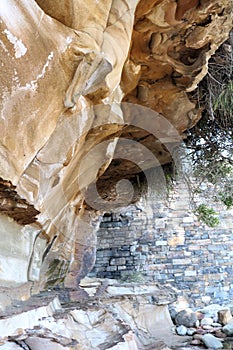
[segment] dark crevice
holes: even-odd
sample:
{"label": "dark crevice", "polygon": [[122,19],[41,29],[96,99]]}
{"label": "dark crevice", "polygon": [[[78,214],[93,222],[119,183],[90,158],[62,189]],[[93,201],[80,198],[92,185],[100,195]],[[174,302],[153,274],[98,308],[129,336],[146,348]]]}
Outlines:
{"label": "dark crevice", "polygon": [[57,235],[55,235],[52,240],[48,245],[46,248],[46,250],[44,252],[42,259],[43,262],[45,258],[49,252],[55,241],[57,237]]}
{"label": "dark crevice", "polygon": [[210,14],[209,16],[202,21],[203,22],[197,23],[197,26],[205,27],[206,26],[212,22],[212,18]]}
{"label": "dark crevice", "polygon": [[24,341],[18,340],[20,341],[14,341],[14,343],[15,343],[21,347],[22,349],[27,350],[32,350]]}
{"label": "dark crevice", "polygon": [[30,204],[24,199],[19,196],[16,191],[16,187],[9,181],[0,178],[0,214],[4,214],[13,219],[20,225],[25,225],[33,223],[37,221],[36,217],[39,213],[39,211],[35,209],[33,205]]}

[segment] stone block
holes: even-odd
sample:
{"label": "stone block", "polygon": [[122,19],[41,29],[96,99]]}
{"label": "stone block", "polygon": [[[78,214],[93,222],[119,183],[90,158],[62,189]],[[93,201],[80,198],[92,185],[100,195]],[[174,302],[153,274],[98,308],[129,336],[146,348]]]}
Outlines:
{"label": "stone block", "polygon": [[115,266],[108,266],[106,269],[106,271],[116,271],[117,269],[117,267]]}
{"label": "stone block", "polygon": [[118,251],[118,255],[121,257],[126,257],[130,256],[130,251]]}
{"label": "stone block", "polygon": [[185,276],[188,277],[193,277],[197,275],[197,271],[195,270],[186,270],[185,272]]}
{"label": "stone block", "polygon": [[164,240],[158,240],[160,241],[156,241],[156,246],[167,246],[168,244],[168,242]]}
{"label": "stone block", "polygon": [[125,265],[126,261],[125,258],[112,258],[110,261],[110,265],[118,265],[116,266],[121,265]]}
{"label": "stone block", "polygon": [[170,246],[174,246],[183,245],[185,242],[185,237],[182,233],[181,235],[178,235],[168,238],[168,245]]}
{"label": "stone block", "polygon": [[184,253],[181,251],[168,251],[167,254],[166,253],[168,259],[177,258],[182,258],[184,257]]}
{"label": "stone block", "polygon": [[223,251],[227,248],[225,246],[220,244],[215,244],[217,245],[208,245],[208,250],[211,251]]}
{"label": "stone block", "polygon": [[184,259],[173,259],[173,264],[176,265],[190,265],[192,262],[190,258],[186,258]]}
{"label": "stone block", "polygon": [[205,245],[206,246],[211,244],[211,240],[209,239],[195,239],[194,242],[196,245]]}
{"label": "stone block", "polygon": [[193,223],[194,221],[194,217],[192,216],[187,216],[189,217],[184,217],[183,219],[183,223]]}

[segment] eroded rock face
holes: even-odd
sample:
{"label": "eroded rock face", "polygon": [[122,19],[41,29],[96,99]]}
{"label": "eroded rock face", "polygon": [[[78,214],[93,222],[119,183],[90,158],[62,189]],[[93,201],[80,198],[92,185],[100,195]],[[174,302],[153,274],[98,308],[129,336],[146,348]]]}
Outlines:
{"label": "eroded rock face", "polygon": [[[129,58],[124,68],[124,74],[127,75],[133,65],[138,67],[138,78],[134,85],[125,84],[123,74],[122,85],[123,89],[126,93],[126,100],[149,106],[168,118],[179,131],[192,127],[200,116],[193,103],[188,98],[186,91],[192,91],[207,72],[207,62],[221,41],[225,40],[226,31],[222,28],[231,26],[231,20],[229,16],[231,10],[229,1],[200,1],[194,0],[192,1],[152,1],[149,6],[146,1],[141,1],[138,5],[135,17],[135,23],[132,38],[132,45]],[[214,33],[218,32],[218,38],[216,42]]]}
{"label": "eroded rock face", "polygon": [[32,223],[36,222],[36,216],[40,213],[35,208],[24,199],[20,198],[20,197],[15,190],[17,186],[13,186],[10,181],[6,181],[0,178],[0,209],[1,213],[11,218],[18,223],[22,225],[32,224]]}
{"label": "eroded rock face", "polygon": [[[4,347],[20,345],[25,349],[27,344],[30,349],[40,349],[44,346],[48,349],[102,350],[107,349],[135,350],[142,349],[168,349],[165,345],[164,340],[175,346],[179,339],[171,331],[172,324],[167,307],[175,298],[175,293],[169,288],[161,288],[155,284],[138,286],[127,285],[121,286],[114,280],[105,281],[96,279],[84,279],[81,284],[88,296],[81,302],[77,300],[62,302],[53,293],[42,294],[29,300],[23,305],[18,305],[17,309],[11,307],[7,313],[18,313],[12,316],[5,314],[5,318],[0,321],[0,337]],[[43,306],[35,308],[33,304],[38,304],[42,302]],[[121,287],[120,295],[115,293]],[[11,342],[7,341],[10,336]]]}
{"label": "eroded rock face", "polygon": [[[187,92],[192,90],[206,73],[208,60],[220,44],[226,39],[231,28],[231,1],[151,1],[109,0],[103,2],[74,0],[64,1],[2,0],[0,7],[0,32],[1,68],[0,105],[1,112],[0,125],[0,175],[17,193],[17,203],[25,203],[28,212],[18,222],[27,234],[33,230],[37,233],[31,243],[30,254],[25,270],[28,281],[32,281],[34,290],[62,283],[68,288],[75,289],[94,264],[96,244],[95,234],[102,213],[110,203],[102,203],[103,198],[96,202],[98,195],[94,188],[90,199],[88,189],[99,180],[98,190],[108,199],[114,198],[112,189],[118,179],[136,177],[138,173],[169,162],[173,156],[173,150],[182,139],[182,133],[200,118],[200,113],[193,102],[188,99]],[[134,197],[127,198],[130,189],[123,184],[121,205],[127,205]],[[142,106],[129,108],[128,104],[121,105],[122,100]],[[16,211],[9,216],[16,220]],[[34,219],[28,221],[28,215]],[[125,144],[121,139],[128,139]],[[141,146],[137,151],[136,144]]]}

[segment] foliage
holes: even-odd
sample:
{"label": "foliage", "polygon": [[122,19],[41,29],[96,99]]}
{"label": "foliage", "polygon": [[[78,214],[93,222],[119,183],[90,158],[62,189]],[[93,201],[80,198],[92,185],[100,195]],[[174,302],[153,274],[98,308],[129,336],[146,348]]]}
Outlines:
{"label": "foliage", "polygon": [[216,111],[221,110],[224,115],[228,116],[229,112],[233,110],[233,81],[230,80],[225,86],[220,94],[216,97],[213,107],[215,112]]}
{"label": "foliage", "polygon": [[217,217],[217,213],[211,208],[204,204],[200,204],[197,208],[196,210],[196,214],[199,220],[203,221],[204,223],[210,227],[214,227],[218,225],[219,223],[219,218]]}
{"label": "foliage", "polygon": [[232,189],[231,187],[231,192],[230,191],[228,192],[221,192],[217,193],[219,194],[219,197],[224,204],[226,205],[227,209],[229,209],[233,207],[233,196],[228,194],[230,193],[232,193]]}
{"label": "foliage", "polygon": [[121,280],[122,282],[131,283],[141,283],[145,282],[145,279],[141,272],[137,271],[133,272],[122,272],[121,276]]}
{"label": "foliage", "polygon": [[70,264],[69,261],[55,259],[50,262],[48,270],[46,274],[47,279],[47,283],[46,284],[45,289],[53,287],[62,283],[68,271],[69,265]]}
{"label": "foliage", "polygon": [[168,194],[169,195],[171,191],[172,191],[174,186],[173,185],[174,178],[173,177],[171,174],[165,174],[166,183]]}
{"label": "foliage", "polygon": [[187,135],[186,146],[190,158],[193,165],[193,175],[196,180],[195,189],[200,189],[203,183],[209,183],[213,185],[212,190],[208,194],[218,201],[222,202],[230,209],[233,205],[233,31],[228,40],[224,43],[210,60],[206,77],[201,81],[198,87],[190,96],[197,104],[202,111],[202,117],[195,127],[189,130]]}

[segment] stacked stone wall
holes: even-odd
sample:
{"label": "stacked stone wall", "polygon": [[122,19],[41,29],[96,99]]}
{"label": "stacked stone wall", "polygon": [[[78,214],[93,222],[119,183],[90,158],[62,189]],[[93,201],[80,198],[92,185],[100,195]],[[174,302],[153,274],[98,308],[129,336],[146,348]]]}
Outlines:
{"label": "stacked stone wall", "polygon": [[186,186],[179,183],[171,193],[166,203],[152,198],[143,199],[137,205],[128,207],[126,211],[117,214],[109,213],[104,216],[98,234],[98,248],[95,266],[91,274],[100,277],[123,279],[132,278],[143,278],[149,281],[157,281],[163,284],[170,284],[178,290],[180,295],[185,297],[192,306],[199,306],[211,302],[227,303],[233,298],[233,210],[227,210],[217,203],[213,203],[219,213],[220,223],[217,227],[211,228],[200,222],[191,209],[190,204],[189,192]]}

